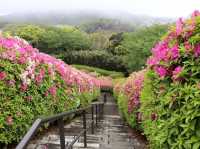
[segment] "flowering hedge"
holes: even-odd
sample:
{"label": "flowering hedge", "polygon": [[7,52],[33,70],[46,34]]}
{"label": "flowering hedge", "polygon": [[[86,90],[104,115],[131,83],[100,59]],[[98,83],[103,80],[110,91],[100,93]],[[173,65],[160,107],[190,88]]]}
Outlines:
{"label": "flowering hedge", "polygon": [[128,79],[123,83],[116,84],[114,88],[114,93],[118,103],[119,108],[122,114],[127,121],[131,127],[136,127],[140,126],[138,125],[141,121],[141,113],[139,112],[140,102],[140,93],[143,87],[144,76],[145,70],[143,70],[141,71],[132,73]]}
{"label": "flowering hedge", "polygon": [[100,77],[98,78],[101,88],[110,89],[114,88],[113,87],[112,77],[111,79],[111,77]]}
{"label": "flowering hedge", "polygon": [[14,141],[18,141],[25,133],[35,119],[39,116],[49,115],[87,105],[89,103],[99,94],[99,81],[93,77],[69,66],[62,61],[40,52],[32,47],[25,41],[16,37],[0,37],[0,108],[0,143],[10,143]]}
{"label": "flowering hedge", "polygon": [[[195,11],[189,19],[183,20],[181,17],[177,22],[162,39],[152,50],[152,55],[147,62],[147,71],[145,72],[144,79],[143,85],[139,85],[139,92],[134,91],[134,85],[137,89],[137,85],[133,83],[134,78],[131,78],[133,87],[132,87],[126,83],[125,87],[126,91],[121,90],[122,93],[130,98],[127,99],[133,99],[128,102],[126,98],[122,98],[121,101],[126,102],[125,106],[129,107],[126,114],[131,112],[139,103],[140,107],[137,111],[141,122],[144,133],[147,137],[150,144],[150,148],[155,149],[200,149],[200,11]],[[131,125],[135,126],[135,122],[131,122]],[[136,100],[135,95],[137,98],[139,94],[139,100]],[[122,95],[118,94],[118,98]]]}
{"label": "flowering hedge", "polygon": [[[150,141],[151,147],[157,149],[169,148],[200,149],[200,88],[199,84],[200,80],[200,11],[195,11],[190,19],[184,20],[180,18],[177,22],[175,27],[172,28],[167,34],[152,50],[152,56],[147,60],[149,70],[146,76],[144,87],[142,94],[142,105],[141,109],[143,116],[144,131]],[[151,120],[152,113],[154,116],[154,121]]]}

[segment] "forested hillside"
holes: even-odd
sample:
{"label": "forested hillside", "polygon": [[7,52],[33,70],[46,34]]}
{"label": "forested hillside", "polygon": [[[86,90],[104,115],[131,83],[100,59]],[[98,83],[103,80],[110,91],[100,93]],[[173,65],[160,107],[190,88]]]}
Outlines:
{"label": "forested hillside", "polygon": [[[132,71],[140,69],[145,66],[146,59],[150,54],[149,50],[161,36],[163,36],[167,29],[169,25],[158,25],[158,24],[146,27],[141,27],[137,29],[132,28],[134,31],[125,32],[121,32],[113,31],[112,27],[113,27],[112,23],[105,21],[103,26],[101,20],[100,20],[94,24],[88,24],[81,27],[72,26],[68,25],[58,25],[54,26],[50,25],[20,24],[12,24],[6,25],[3,29],[3,34],[17,36],[27,40],[33,47],[38,48],[42,52],[53,55],[63,60],[69,64],[80,64],[98,67],[101,68],[118,71],[125,73],[126,75]],[[103,28],[98,28],[99,25]]]}

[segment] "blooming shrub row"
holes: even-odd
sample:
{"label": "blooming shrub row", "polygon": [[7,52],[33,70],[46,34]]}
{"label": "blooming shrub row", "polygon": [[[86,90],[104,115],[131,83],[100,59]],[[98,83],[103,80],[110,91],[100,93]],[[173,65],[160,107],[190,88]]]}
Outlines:
{"label": "blooming shrub row", "polygon": [[14,141],[18,141],[25,133],[35,119],[39,116],[49,115],[80,107],[81,106],[85,106],[90,103],[93,99],[99,95],[100,89],[99,90],[100,85],[97,79],[89,75],[69,66],[62,61],[43,53],[38,52],[38,50],[29,45],[26,41],[16,37],[0,37],[0,143],[10,143]]}
{"label": "blooming shrub row", "polygon": [[118,100],[117,100],[119,108],[122,114],[129,124],[129,125],[133,127],[137,127],[140,125],[138,125],[141,121],[141,113],[139,112],[140,102],[140,95],[143,85],[144,78],[144,74],[146,70],[142,70],[142,71],[132,73],[123,84],[121,82],[115,85],[114,90],[114,94],[117,99],[118,97]]}
{"label": "blooming shrub row", "polygon": [[[140,105],[139,112],[139,120],[141,120],[141,126],[150,143],[150,148],[155,149],[200,149],[200,74],[200,11],[195,11],[189,19],[184,20],[181,18],[177,21],[176,26],[171,28],[166,35],[152,50],[152,55],[147,62],[147,71],[145,72],[144,81],[142,88],[139,92]],[[123,95],[127,95],[127,91],[122,91]],[[128,101],[130,108],[134,107]],[[134,91],[133,86],[130,91]],[[132,103],[135,105],[134,99]],[[137,96],[137,91],[135,93]]]}
{"label": "blooming shrub row", "polygon": [[112,79],[111,77],[100,77],[98,78],[101,88],[113,89],[111,88],[113,88],[113,84]]}

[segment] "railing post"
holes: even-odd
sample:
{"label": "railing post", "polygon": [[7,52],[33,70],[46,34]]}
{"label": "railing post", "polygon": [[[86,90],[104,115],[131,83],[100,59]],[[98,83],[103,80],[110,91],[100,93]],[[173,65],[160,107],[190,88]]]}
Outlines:
{"label": "railing post", "polygon": [[92,120],[91,126],[92,124],[91,128],[91,131],[93,135],[94,133],[94,106],[92,104],[91,108]]}
{"label": "railing post", "polygon": [[84,133],[84,148],[88,147],[87,146],[87,134],[86,127],[87,129],[86,122],[86,112],[87,111],[83,110],[83,129],[85,130]]}
{"label": "railing post", "polygon": [[100,123],[101,115],[101,104],[98,104],[98,113],[99,117],[98,115],[98,120]]}
{"label": "railing post", "polygon": [[98,125],[98,105],[96,103],[95,107],[96,105],[96,128]]}
{"label": "railing post", "polygon": [[107,96],[105,92],[104,94],[104,103],[108,102],[107,101]]}
{"label": "railing post", "polygon": [[102,103],[101,106],[101,119],[103,119],[104,109],[104,103]]}
{"label": "railing post", "polygon": [[64,123],[63,118],[62,118],[58,120],[59,129],[60,139],[60,143],[61,149],[65,149],[65,142],[64,129]]}

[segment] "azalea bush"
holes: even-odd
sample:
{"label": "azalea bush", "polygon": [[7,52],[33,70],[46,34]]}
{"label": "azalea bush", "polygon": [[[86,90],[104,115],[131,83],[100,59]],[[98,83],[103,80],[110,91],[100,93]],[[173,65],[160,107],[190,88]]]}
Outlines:
{"label": "azalea bush", "polygon": [[100,77],[99,78],[98,77],[101,88],[112,89],[113,88],[113,84],[112,79],[111,77],[102,77],[104,76]]}
{"label": "azalea bush", "polygon": [[149,58],[147,63],[148,67],[148,71],[145,76],[144,87],[141,94],[141,103],[142,121],[145,135],[149,138],[151,148],[156,149],[200,149],[200,75],[200,11],[195,11],[189,19],[184,20],[180,18],[167,34],[152,50],[152,56]]}
{"label": "azalea bush", "polygon": [[143,70],[141,71],[132,73],[127,79],[124,83],[119,82],[121,83],[115,85],[114,90],[115,97],[117,98],[118,105],[121,112],[124,117],[131,127],[135,128],[136,126],[139,130],[140,129],[140,125],[139,125],[141,121],[141,113],[139,112],[140,102],[140,93],[143,87],[144,76],[145,70]]}
{"label": "azalea bush", "polygon": [[149,141],[150,148],[155,149],[200,149],[200,82],[200,11],[195,11],[189,19],[183,20],[182,18],[178,19],[176,25],[171,27],[167,34],[152,48],[152,56],[150,56],[147,62],[147,69],[142,73],[136,73],[130,76],[122,86],[116,85],[114,89],[115,91],[115,95],[118,99],[119,107],[126,119],[132,127],[137,127],[137,123],[141,124],[140,127],[143,130]]}
{"label": "azalea bush", "polygon": [[0,143],[8,144],[19,140],[26,132],[37,117],[50,115],[87,105],[95,98],[99,95],[100,91],[99,87],[100,87],[99,81],[95,78],[74,68],[71,67],[60,60],[43,53],[41,53],[36,49],[29,45],[26,41],[16,37],[0,37],[0,108]]}

